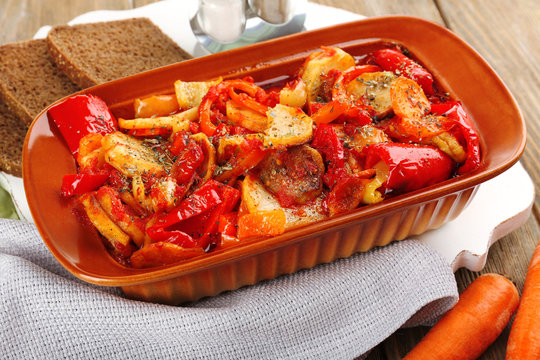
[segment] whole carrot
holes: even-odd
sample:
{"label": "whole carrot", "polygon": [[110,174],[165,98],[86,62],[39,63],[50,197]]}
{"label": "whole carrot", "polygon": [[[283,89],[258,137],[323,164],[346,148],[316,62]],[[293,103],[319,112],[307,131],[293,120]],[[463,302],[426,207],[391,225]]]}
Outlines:
{"label": "whole carrot", "polygon": [[527,273],[521,299],[516,316],[513,323],[508,341],[507,347],[506,360],[512,360],[516,359],[523,360],[536,360],[540,359],[540,242],[539,242],[532,256]]}
{"label": "whole carrot", "polygon": [[517,307],[519,300],[518,291],[512,282],[499,274],[484,274],[474,280],[460,296],[458,303],[442,317],[410,353],[403,359],[436,359],[440,360],[449,359],[477,359],[499,335],[505,327]]}

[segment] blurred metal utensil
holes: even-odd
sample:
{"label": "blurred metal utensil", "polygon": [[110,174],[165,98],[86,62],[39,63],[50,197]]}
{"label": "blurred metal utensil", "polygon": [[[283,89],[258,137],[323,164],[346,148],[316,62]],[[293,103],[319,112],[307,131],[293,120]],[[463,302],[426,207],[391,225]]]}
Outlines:
{"label": "blurred metal utensil", "polygon": [[190,24],[193,32],[202,47],[213,53],[230,49],[257,42],[302,31],[306,16],[307,0],[199,0],[199,5],[197,10],[190,20]]}
{"label": "blurred metal utensil", "polygon": [[275,25],[284,24],[291,20],[295,12],[298,1],[294,0],[248,0],[249,7],[255,15],[267,22]]}

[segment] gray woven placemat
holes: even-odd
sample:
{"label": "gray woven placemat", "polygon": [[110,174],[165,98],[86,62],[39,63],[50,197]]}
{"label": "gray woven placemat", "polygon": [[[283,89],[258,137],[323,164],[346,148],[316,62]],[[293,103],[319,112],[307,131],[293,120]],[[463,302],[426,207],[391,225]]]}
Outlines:
{"label": "gray woven placemat", "polygon": [[43,359],[131,359],[135,358],[154,359],[315,359],[351,359],[365,353],[389,336],[400,327],[432,322],[454,304],[458,297],[455,279],[449,265],[433,250],[417,242],[405,240],[361,254],[227,293],[186,306],[177,307],[145,303],[124,299],[118,289],[91,286],[70,275],[50,254],[33,225],[21,221],[0,219],[0,357],[10,359],[36,358]]}

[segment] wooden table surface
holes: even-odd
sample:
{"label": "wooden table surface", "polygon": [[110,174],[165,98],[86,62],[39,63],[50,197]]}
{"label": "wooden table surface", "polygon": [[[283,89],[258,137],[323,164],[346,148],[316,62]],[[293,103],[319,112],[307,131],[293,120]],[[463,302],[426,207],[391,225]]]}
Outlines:
{"label": "wooden table surface", "polygon": [[[427,19],[450,29],[466,40],[491,64],[506,83],[517,100],[525,117],[528,132],[527,146],[521,161],[533,179],[537,195],[540,182],[540,71],[540,0],[400,0],[315,0],[314,2],[337,7],[368,16],[392,14],[407,14]],[[142,6],[155,1],[147,0],[0,0],[0,44],[28,39],[43,25],[53,25],[65,23],[74,17],[88,11],[99,9],[119,10]],[[485,269],[479,273],[462,269],[455,273],[460,292],[482,273],[493,272],[504,274],[515,282],[521,292],[529,260],[540,235],[540,197],[536,195],[532,216],[525,225],[502,239],[491,248]],[[401,359],[427,331],[427,326],[397,331],[370,354],[369,359]],[[508,327],[499,338],[480,359],[503,360],[509,331]]]}

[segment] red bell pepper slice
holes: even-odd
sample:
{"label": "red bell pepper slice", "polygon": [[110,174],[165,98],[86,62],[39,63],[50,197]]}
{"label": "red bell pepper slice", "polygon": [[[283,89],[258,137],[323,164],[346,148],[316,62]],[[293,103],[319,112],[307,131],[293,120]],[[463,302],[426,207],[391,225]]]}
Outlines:
{"label": "red bell pepper slice", "polygon": [[164,137],[168,137],[171,135],[172,131],[171,129],[164,127],[154,127],[156,128],[146,129],[129,129],[127,132],[128,135],[136,137],[158,137],[156,136]]}
{"label": "red bell pepper slice", "polygon": [[168,149],[173,155],[178,156],[184,151],[187,146],[189,142],[189,137],[187,133],[183,131],[178,132],[172,135]]}
{"label": "red bell pepper slice", "polygon": [[238,177],[254,167],[263,160],[269,149],[264,149],[263,142],[259,139],[246,139],[240,146],[239,151],[234,153],[227,161],[228,166],[226,169],[222,169],[215,175],[215,179],[220,182],[227,182]]}
{"label": "red bell pepper slice", "polygon": [[210,87],[207,93],[203,98],[199,106],[199,120],[201,131],[208,136],[213,136],[217,129],[217,125],[214,124],[212,120],[212,110],[214,103],[219,99],[220,95],[228,89],[228,86],[226,82],[222,82],[218,84]]}
{"label": "red bell pepper slice", "polygon": [[49,114],[60,131],[74,157],[76,156],[78,152],[80,139],[90,133],[98,133],[103,135],[117,131],[118,127],[116,119],[110,111],[107,105],[103,100],[96,96],[88,94],[89,95],[75,95],[51,107],[48,111]]}
{"label": "red bell pepper slice", "polygon": [[159,228],[166,228],[187,219],[202,213],[214,207],[222,202],[221,193],[219,187],[223,185],[216,181],[208,180],[188,197],[181,201],[179,205],[168,213],[159,216],[156,222],[146,231],[151,233]]}
{"label": "red bell pepper slice", "polygon": [[225,185],[220,188],[223,202],[212,209],[211,209],[205,223],[203,224],[202,229],[203,235],[198,239],[197,244],[204,249],[208,249],[211,243],[213,237],[217,236],[217,231],[218,229],[220,216],[233,210],[240,198],[240,191],[232,187]]}
{"label": "red bell pepper slice", "polygon": [[366,183],[370,181],[365,176],[359,176],[349,175],[341,178],[330,192],[325,200],[326,204],[325,204],[330,216],[350,211],[358,207],[364,194],[364,187]]}
{"label": "red bell pepper slice", "polygon": [[480,165],[480,141],[474,126],[460,102],[453,101],[439,104],[433,104],[431,108],[432,112],[438,115],[442,115],[453,121],[455,125],[455,128],[450,130],[458,139],[462,138],[466,145],[467,156],[465,161],[462,166],[458,169],[458,174],[462,175],[475,169]]}
{"label": "red bell pepper slice", "polygon": [[[266,102],[267,95],[265,91],[261,88],[253,83],[249,81],[243,80],[227,80],[229,94],[232,100],[241,105],[245,106],[245,107],[261,114],[261,115],[265,115],[268,110],[268,106],[260,102]],[[239,90],[246,92],[238,94],[234,91]]]}
{"label": "red bell pepper slice", "polygon": [[238,212],[231,212],[221,215],[219,218],[218,232],[221,234],[230,236],[235,237],[237,236],[237,230],[238,216],[239,218]]}
{"label": "red bell pepper slice", "polygon": [[195,238],[198,246],[208,250],[214,240],[218,234],[218,228],[220,216],[223,214],[231,212],[236,206],[240,198],[240,191],[234,188],[224,184],[222,184],[214,180],[209,180],[207,181],[217,185],[221,195],[222,202],[211,209],[177,224],[172,228],[175,230],[179,230],[188,234]]}
{"label": "red bell pepper slice", "polygon": [[[201,131],[208,136],[213,136],[218,129],[219,124],[215,124],[215,119],[219,120],[217,114],[213,112],[215,103],[224,102],[224,97],[232,98],[236,102],[245,106],[250,109],[262,114],[266,114],[268,101],[267,96],[264,90],[250,81],[252,79],[246,79],[242,80],[228,80],[211,87],[203,98],[199,107],[199,119]],[[238,94],[233,90],[240,90],[244,92],[243,94]]]}
{"label": "red bell pepper slice", "polygon": [[243,106],[262,115],[266,115],[267,110],[268,112],[268,107],[258,102],[246,94],[244,93],[237,94],[234,90],[234,86],[229,89],[229,94],[232,100],[238,104]]}
{"label": "red bell pepper slice", "polygon": [[413,191],[445,180],[450,177],[455,166],[455,162],[448,156],[437,148],[432,146],[421,146],[413,144],[395,143],[379,143],[366,146],[362,151],[364,158],[364,168],[368,169],[374,167],[379,161],[383,161],[389,168],[388,178],[382,186],[384,193],[400,193]]}
{"label": "red bell pepper slice", "polygon": [[80,195],[97,189],[107,181],[109,174],[92,174],[86,173],[82,174],[64,175],[61,188],[61,194],[65,197],[71,197],[76,195]]}
{"label": "red bell pepper slice", "polygon": [[202,148],[193,140],[189,140],[184,150],[176,160],[172,166],[171,171],[171,176],[175,178],[178,184],[182,184],[189,183],[192,179],[195,174],[199,166],[203,163],[204,159],[204,154]]}
{"label": "red bell pepper slice", "polygon": [[398,75],[402,75],[418,83],[427,95],[434,95],[433,82],[433,76],[419,64],[399,51],[392,49],[382,49],[374,52],[373,55],[375,63],[382,67],[385,71],[392,71]]}
{"label": "red bell pepper slice", "polygon": [[311,146],[320,152],[323,156],[327,164],[327,170],[323,178],[324,183],[331,188],[335,185],[342,176],[346,174],[345,163],[345,150],[343,145],[332,126],[325,124],[321,124],[315,129]]}
{"label": "red bell pepper slice", "polygon": [[184,232],[178,230],[168,231],[163,228],[158,228],[150,227],[147,231],[147,233],[154,242],[168,242],[180,246],[184,248],[191,248],[196,247],[195,240],[188,234]]}
{"label": "red bell pepper slice", "polygon": [[237,238],[239,212],[232,212],[220,216],[219,221],[218,233],[220,234],[220,239],[219,248],[225,248],[235,246],[240,244],[241,240]]}

